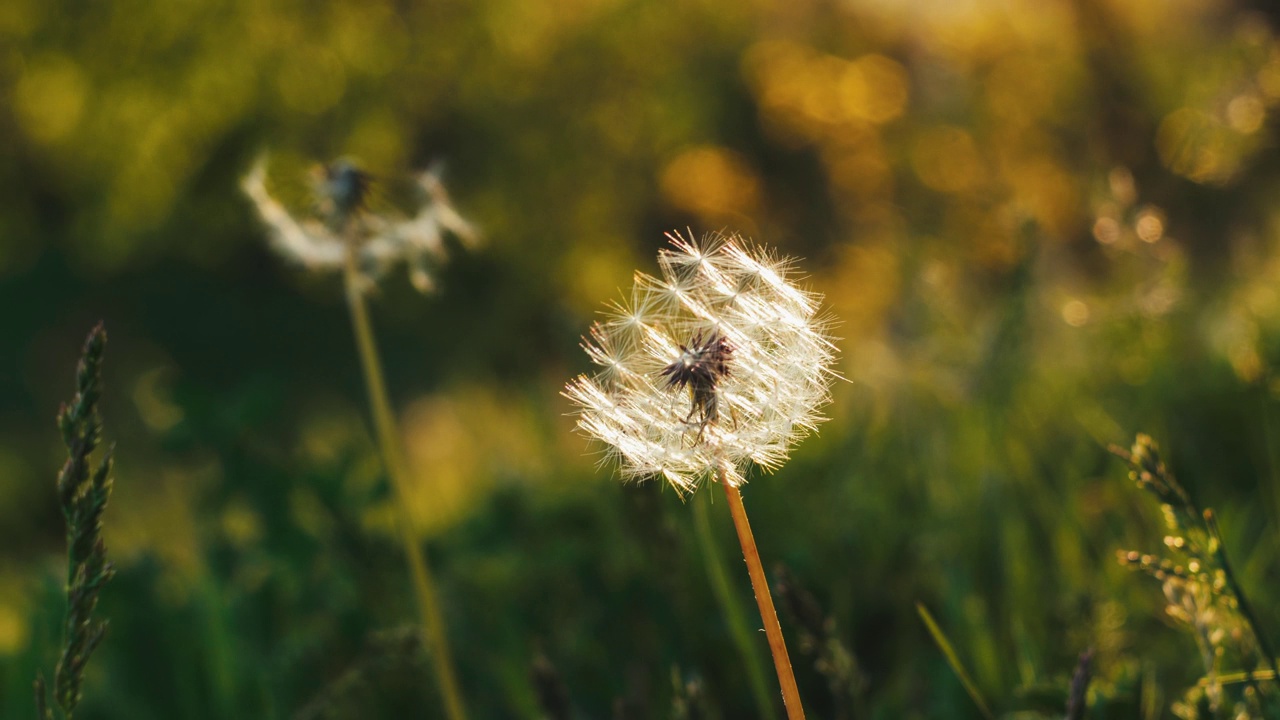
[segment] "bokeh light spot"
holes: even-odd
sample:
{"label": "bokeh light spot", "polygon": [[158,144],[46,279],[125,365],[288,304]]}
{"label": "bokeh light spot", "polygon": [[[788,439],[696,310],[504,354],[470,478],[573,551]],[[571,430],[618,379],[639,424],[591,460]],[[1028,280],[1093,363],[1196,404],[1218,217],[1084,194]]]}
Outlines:
{"label": "bokeh light spot", "polygon": [[1108,217],[1100,217],[1095,222],[1093,228],[1093,235],[1098,242],[1105,245],[1110,245],[1115,243],[1121,238],[1121,229],[1119,224],[1114,218]]}
{"label": "bokeh light spot", "polygon": [[1266,113],[1264,105],[1256,95],[1250,94],[1242,94],[1232,99],[1227,108],[1227,114],[1228,124],[1236,131],[1242,134],[1251,134],[1257,131],[1262,126]]}
{"label": "bokeh light spot", "polygon": [[56,55],[30,61],[17,84],[14,95],[18,119],[24,131],[37,142],[52,143],[65,137],[78,126],[84,111],[88,92],[88,84],[83,72],[76,63],[66,56]]}
{"label": "bokeh light spot", "polygon": [[19,652],[26,646],[28,635],[28,630],[26,618],[18,609],[8,604],[0,603],[0,655],[7,655]]}
{"label": "bokeh light spot", "polygon": [[437,532],[456,523],[485,498],[497,482],[543,480],[547,474],[545,448],[534,432],[535,424],[527,403],[496,388],[475,386],[458,389],[446,396],[431,396],[418,399],[407,408],[402,419],[406,452],[416,480],[408,489],[406,501],[421,530],[426,533]]}
{"label": "bokeh light spot", "polygon": [[1127,167],[1119,166],[1112,169],[1108,174],[1108,186],[1115,201],[1125,208],[1136,202],[1137,194],[1136,184],[1132,173]]}
{"label": "bokeh light spot", "polygon": [[1160,240],[1164,233],[1164,223],[1159,213],[1151,208],[1145,208],[1138,216],[1134,225],[1136,234],[1143,242],[1154,243]]}
{"label": "bokeh light spot", "polygon": [[891,59],[879,54],[870,54],[848,64],[842,68],[838,82],[838,92],[844,116],[859,118],[878,124],[885,123],[902,115],[908,102],[908,74],[902,65]]}
{"label": "bokeh light spot", "polygon": [[917,140],[912,153],[912,165],[921,182],[931,189],[949,193],[959,192],[973,188],[979,181],[983,172],[981,159],[976,144],[968,132],[956,127],[945,126],[924,131]]}
{"label": "bokeh light spot", "polygon": [[703,215],[719,216],[748,212],[759,203],[760,182],[754,171],[742,156],[728,149],[709,146],[699,146],[684,151],[671,160],[661,173],[660,183],[664,196],[673,206]]}
{"label": "bokeh light spot", "polygon": [[224,510],[221,517],[221,525],[222,533],[233,546],[243,549],[260,541],[263,535],[262,519],[257,511],[246,501],[242,499],[237,499],[230,502]]}
{"label": "bokeh light spot", "polygon": [[1073,327],[1081,327],[1088,323],[1090,316],[1090,311],[1088,305],[1079,299],[1073,299],[1068,301],[1062,306],[1061,313],[1064,322]]}
{"label": "bokeh light spot", "polygon": [[1156,146],[1161,160],[1168,169],[1180,175],[1199,182],[1205,182],[1220,179],[1224,173],[1223,142],[1220,128],[1207,113],[1193,108],[1185,107],[1171,113],[1160,123],[1156,137]]}
{"label": "bokeh light spot", "polygon": [[1268,99],[1280,99],[1280,48],[1273,49],[1270,59],[1257,71],[1256,78],[1257,86]]}
{"label": "bokeh light spot", "polygon": [[183,409],[172,401],[170,385],[171,373],[167,368],[161,367],[146,371],[140,375],[134,384],[133,399],[139,415],[150,429],[157,432],[164,432],[176,426],[184,417]]}

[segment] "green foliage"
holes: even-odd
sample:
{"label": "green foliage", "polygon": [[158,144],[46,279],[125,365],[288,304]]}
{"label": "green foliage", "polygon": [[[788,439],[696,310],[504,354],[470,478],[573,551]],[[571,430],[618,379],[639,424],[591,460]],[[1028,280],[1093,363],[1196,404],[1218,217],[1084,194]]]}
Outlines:
{"label": "green foliage", "polygon": [[[371,693],[386,692],[386,687],[396,673],[405,675],[407,670],[415,681],[427,672],[423,662],[420,632],[414,626],[399,630],[373,634],[361,653],[344,672],[323,688],[293,716],[294,720],[328,720],[336,718],[360,718],[375,701]],[[403,683],[407,680],[400,677],[399,682]]]}

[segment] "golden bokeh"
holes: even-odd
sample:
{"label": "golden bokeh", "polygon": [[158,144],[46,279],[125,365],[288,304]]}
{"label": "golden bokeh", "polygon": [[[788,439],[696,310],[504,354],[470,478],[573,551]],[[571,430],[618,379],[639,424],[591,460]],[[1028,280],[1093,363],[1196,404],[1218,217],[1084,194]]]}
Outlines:
{"label": "golden bokeh", "polygon": [[667,164],[661,173],[660,184],[663,194],[672,205],[704,217],[710,222],[741,214],[751,214],[760,202],[760,181],[744,157],[726,148],[707,146],[699,146],[684,150]]}
{"label": "golden bokeh", "polygon": [[976,189],[986,176],[986,170],[977,146],[971,135],[961,127],[943,126],[927,130],[919,135],[912,150],[911,162],[917,176],[926,187],[945,193],[957,193]]}
{"label": "golden bokeh", "polygon": [[39,143],[54,143],[64,139],[78,127],[87,104],[91,85],[84,72],[72,58],[62,55],[47,55],[29,60],[22,72],[14,92],[14,101],[18,119],[28,136]]}
{"label": "golden bokeh", "polygon": [[495,483],[510,482],[518,478],[523,482],[536,482],[549,476],[551,461],[529,407],[522,399],[485,385],[454,389],[447,395],[424,397],[410,404],[403,413],[401,424],[414,483],[407,493],[411,513],[423,533],[432,534],[440,532],[462,519],[493,490]]}

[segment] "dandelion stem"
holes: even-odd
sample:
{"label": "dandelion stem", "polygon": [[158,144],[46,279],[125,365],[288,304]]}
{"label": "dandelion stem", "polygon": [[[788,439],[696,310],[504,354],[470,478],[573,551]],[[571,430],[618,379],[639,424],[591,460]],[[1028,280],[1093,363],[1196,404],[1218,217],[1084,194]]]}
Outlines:
{"label": "dandelion stem", "polygon": [[805,716],[791,664],[768,584],[739,489],[728,482],[726,474],[722,469],[718,479],[726,494],[730,510],[746,563],[781,687],[785,707],[789,720],[803,720]]}
{"label": "dandelion stem", "polygon": [[419,609],[425,646],[429,651],[448,718],[452,720],[465,720],[466,716],[461,693],[458,686],[444,625],[431,574],[408,509],[407,496],[408,470],[401,448],[397,427],[390,407],[380,360],[361,286],[354,246],[347,254],[344,277],[347,301],[366,382],[370,405],[381,454],[396,496],[397,523],[412,578]]}

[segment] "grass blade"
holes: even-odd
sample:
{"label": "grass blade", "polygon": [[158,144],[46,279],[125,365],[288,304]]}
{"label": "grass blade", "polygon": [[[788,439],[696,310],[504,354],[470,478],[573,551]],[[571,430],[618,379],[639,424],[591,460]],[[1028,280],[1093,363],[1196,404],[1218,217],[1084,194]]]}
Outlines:
{"label": "grass blade", "polygon": [[917,602],[916,607],[919,615],[950,666],[975,704],[987,720],[994,720],[994,716],[971,677],[965,669],[953,647],[937,623],[922,603]]}

